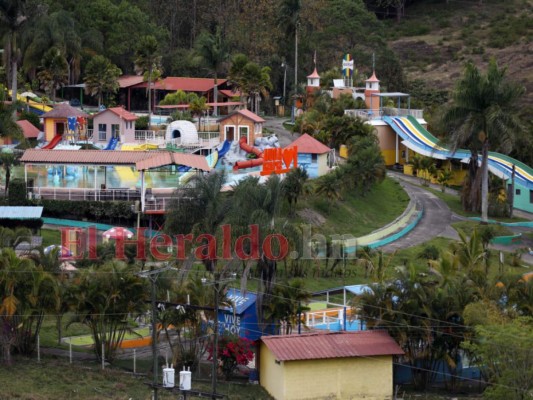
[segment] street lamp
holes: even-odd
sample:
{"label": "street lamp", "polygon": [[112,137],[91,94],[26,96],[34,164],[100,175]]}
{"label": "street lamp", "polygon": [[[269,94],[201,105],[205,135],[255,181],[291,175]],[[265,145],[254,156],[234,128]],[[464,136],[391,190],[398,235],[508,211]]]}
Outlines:
{"label": "street lamp", "polygon": [[212,281],[207,280],[207,278],[201,278],[202,285],[207,286],[212,285],[214,289],[215,298],[214,317],[214,339],[212,369],[212,399],[216,399],[217,371],[218,357],[217,353],[218,349],[218,322],[219,300],[219,296],[221,287],[220,284],[228,283],[236,279],[236,274],[234,271],[230,276],[230,278],[220,279],[219,275],[215,273],[215,279]]}
{"label": "street lamp", "polygon": [[284,72],[283,89],[283,103],[285,106],[286,102],[286,84],[287,68],[287,64],[286,62],[282,62],[281,67],[284,68]]}

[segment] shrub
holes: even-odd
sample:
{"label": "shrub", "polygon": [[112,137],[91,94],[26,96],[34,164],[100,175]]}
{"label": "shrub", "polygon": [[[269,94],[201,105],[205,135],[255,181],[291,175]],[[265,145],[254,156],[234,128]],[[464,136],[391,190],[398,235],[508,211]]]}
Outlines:
{"label": "shrub", "polygon": [[146,130],[150,127],[149,126],[148,116],[141,116],[136,120],[135,125],[136,130]]}
{"label": "shrub", "polygon": [[26,111],[22,111],[19,116],[17,120],[26,120],[40,130],[41,130],[41,126],[39,117],[36,113]]}
{"label": "shrub", "polygon": [[[248,339],[244,338],[227,336],[219,337],[218,344],[217,355],[219,367],[221,368],[226,379],[229,379],[239,365],[246,365],[253,360],[254,356],[252,349],[252,341]],[[208,349],[209,357],[211,360],[213,356],[213,345]]]}
{"label": "shrub", "polygon": [[440,257],[440,252],[438,248],[434,245],[426,245],[420,252],[417,257],[421,259],[432,260],[436,260]]}
{"label": "shrub", "polygon": [[28,204],[27,195],[27,190],[25,181],[22,179],[12,179],[9,184],[8,197],[8,204],[11,206],[24,206]]}

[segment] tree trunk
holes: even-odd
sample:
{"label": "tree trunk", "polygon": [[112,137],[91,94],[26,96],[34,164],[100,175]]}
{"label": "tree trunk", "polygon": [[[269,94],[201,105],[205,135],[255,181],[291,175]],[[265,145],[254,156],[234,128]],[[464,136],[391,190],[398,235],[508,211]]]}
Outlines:
{"label": "tree trunk", "polygon": [[489,201],[488,194],[488,152],[489,144],[488,139],[485,139],[482,146],[482,166],[481,164],[482,172],[481,195],[481,218],[483,222],[488,222],[488,205]]}
{"label": "tree trunk", "polygon": [[149,73],[148,80],[148,130],[152,129],[151,128],[151,114],[152,110],[151,97],[151,83],[152,73],[152,69],[150,66],[148,73]]}
{"label": "tree trunk", "polygon": [[7,165],[4,167],[6,168],[5,181],[5,197],[7,197],[8,193],[10,178],[11,173],[10,171],[10,167],[11,166]]}
{"label": "tree trunk", "polygon": [[58,336],[58,345],[61,345],[62,337],[62,315],[58,315],[56,318],[56,324]]}
{"label": "tree trunk", "polygon": [[218,98],[218,80],[217,73],[215,70],[214,81],[214,97],[213,102],[215,103],[214,107],[213,116],[218,116],[218,108],[217,104]]}
{"label": "tree trunk", "polygon": [[15,33],[12,33],[11,51],[12,79],[12,96],[13,104],[16,102],[17,98],[17,57],[16,42],[16,38]]}

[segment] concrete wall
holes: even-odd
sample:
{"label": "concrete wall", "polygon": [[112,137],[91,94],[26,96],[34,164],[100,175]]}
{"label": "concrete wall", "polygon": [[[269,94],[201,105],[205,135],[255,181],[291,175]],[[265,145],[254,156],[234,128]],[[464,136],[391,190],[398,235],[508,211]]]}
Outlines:
{"label": "concrete wall", "polygon": [[260,383],[270,395],[276,399],[280,400],[285,398],[284,365],[281,363],[277,364],[273,353],[269,351],[269,350],[263,342],[260,346],[259,363]]}
{"label": "concrete wall", "polygon": [[[521,185],[515,183],[514,206],[517,209],[533,213],[533,191]],[[508,180],[507,183],[509,185],[511,184],[511,180]]]}
{"label": "concrete wall", "polygon": [[262,345],[260,369],[261,384],[274,397],[278,400],[348,399],[382,400],[391,399],[393,394],[393,379],[392,356],[364,357],[318,360],[291,361],[276,363],[267,347]]}
{"label": "concrete wall", "polygon": [[325,174],[328,172],[327,159],[327,153],[321,154],[316,155],[316,161],[312,160],[314,154],[302,153],[298,153],[298,166],[304,168],[307,172],[310,178],[316,178]]}
{"label": "concrete wall", "polygon": [[[379,144],[386,166],[393,166],[396,162],[396,134],[390,126],[386,125],[374,125],[379,140]],[[399,161],[402,165],[406,163],[408,158],[411,159],[414,153],[402,144],[401,143],[402,139],[398,137],[399,141],[398,143]]]}
{"label": "concrete wall", "polygon": [[[119,130],[120,140],[122,143],[129,142],[134,142],[135,121],[128,122],[118,116],[111,111],[108,110],[94,117],[93,122],[93,143],[101,143],[99,144],[107,143],[111,139],[112,131],[112,125],[119,125]],[[106,138],[103,140],[99,140],[99,124],[106,124]]]}
{"label": "concrete wall", "polygon": [[67,130],[67,119],[65,118],[44,118],[44,123],[45,141],[49,142],[50,141],[51,141],[56,134],[56,123],[60,123],[65,125],[64,131],[66,134]]}

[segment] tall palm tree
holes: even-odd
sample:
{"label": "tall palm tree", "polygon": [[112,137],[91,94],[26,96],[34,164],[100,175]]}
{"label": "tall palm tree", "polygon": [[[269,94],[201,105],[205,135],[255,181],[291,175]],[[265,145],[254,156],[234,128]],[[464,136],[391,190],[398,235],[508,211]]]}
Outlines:
{"label": "tall palm tree", "polygon": [[16,101],[17,95],[18,52],[17,38],[28,18],[27,9],[29,1],[25,0],[0,0],[0,21],[7,29],[7,44],[8,64],[11,69],[11,82],[12,98]]}
{"label": "tall palm tree", "polygon": [[270,74],[271,70],[270,67],[260,67],[257,63],[250,62],[245,67],[243,72],[244,74],[245,89],[251,99],[251,111],[258,113],[259,111],[259,101],[262,96],[266,98],[273,86],[270,80]]}
{"label": "tall palm tree", "polygon": [[517,135],[523,129],[518,117],[518,101],[524,92],[524,88],[506,79],[506,68],[499,68],[494,59],[490,61],[486,74],[484,74],[471,62],[467,63],[463,77],[457,84],[453,97],[453,103],[444,116],[444,121],[449,129],[449,134],[446,140],[451,144],[453,151],[465,146],[472,152],[471,162],[470,189],[476,192],[480,189],[475,183],[475,175],[480,172],[475,170],[477,163],[477,154],[481,150],[481,216],[483,221],[488,221],[488,162],[489,148],[497,149],[507,154],[512,148]]}
{"label": "tall palm tree", "polygon": [[108,59],[101,55],[97,55],[90,60],[86,67],[84,80],[86,93],[98,97],[98,106],[102,105],[103,93],[116,93],[119,88],[118,78],[122,73],[121,69],[116,66]]}
{"label": "tall palm tree", "polygon": [[151,35],[142,37],[135,54],[135,71],[139,74],[143,74],[148,84],[148,115],[149,127],[151,123],[152,103],[151,93],[152,87],[152,82],[154,78],[154,73],[160,75],[161,65],[161,57],[159,54],[159,45],[157,39]]}
{"label": "tall palm tree", "polygon": [[[198,61],[210,69],[214,76],[214,97],[213,102],[218,103],[218,76],[229,57],[229,49],[221,30],[218,26],[214,34],[205,31],[200,34],[195,44],[195,50],[197,55]],[[214,116],[218,115],[218,107],[215,103],[214,110]]]}
{"label": "tall palm tree", "polygon": [[5,100],[7,100],[7,93],[2,85],[0,85],[0,137],[5,138],[19,138],[23,137],[22,134],[21,129],[15,121],[14,116],[16,109],[15,105],[10,105],[5,103]]}
{"label": "tall palm tree", "polygon": [[330,173],[325,175],[316,180],[316,184],[315,191],[316,194],[325,196],[328,200],[332,202],[338,200],[342,198],[341,194],[340,181],[340,175],[335,172]]}
{"label": "tall palm tree", "polygon": [[282,182],[283,192],[289,204],[290,213],[293,213],[297,203],[299,197],[304,191],[304,187],[309,177],[307,171],[300,167],[292,169],[289,173],[287,173],[285,178]]}
{"label": "tall palm tree", "polygon": [[38,74],[38,78],[41,83],[41,88],[43,88],[47,94],[52,96],[52,101],[55,102],[56,95],[56,91],[65,85],[68,81],[68,64],[64,56],[58,48],[52,46],[44,55],[42,60],[41,69]]}

